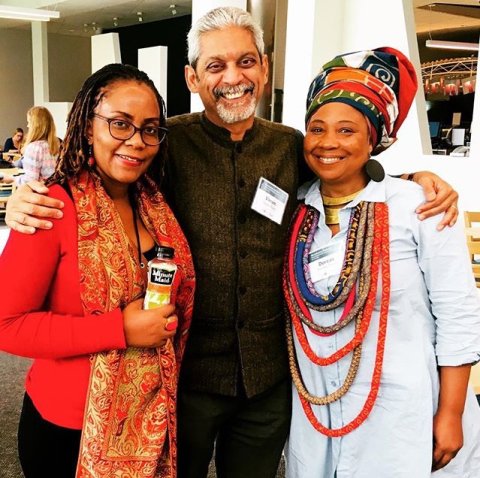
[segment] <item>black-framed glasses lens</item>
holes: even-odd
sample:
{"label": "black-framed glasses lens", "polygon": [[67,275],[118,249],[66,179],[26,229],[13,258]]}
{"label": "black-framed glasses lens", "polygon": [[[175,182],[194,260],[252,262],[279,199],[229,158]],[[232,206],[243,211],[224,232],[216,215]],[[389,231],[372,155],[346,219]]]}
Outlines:
{"label": "black-framed glasses lens", "polygon": [[140,131],[143,142],[147,145],[156,146],[163,142],[166,136],[167,130],[164,128],[157,126],[146,126],[142,128],[138,128],[126,121],[120,120],[111,120],[109,123],[109,130],[113,138],[120,140],[127,140],[133,137],[137,131]]}

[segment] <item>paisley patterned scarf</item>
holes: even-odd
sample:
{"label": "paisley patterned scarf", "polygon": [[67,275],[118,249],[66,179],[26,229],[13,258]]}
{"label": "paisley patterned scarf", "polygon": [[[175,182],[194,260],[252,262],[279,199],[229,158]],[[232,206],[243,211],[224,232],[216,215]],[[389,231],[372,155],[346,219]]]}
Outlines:
{"label": "paisley patterned scarf", "polygon": [[[194,287],[194,271],[189,247],[181,229],[158,189],[148,177],[144,176],[135,185],[139,214],[145,226],[157,243],[174,247],[175,257],[182,280],[177,295],[177,313],[179,317],[179,326],[173,343],[169,340],[159,349],[135,348],[98,353],[91,356],[91,373],[83,426],[79,460],[76,474],[77,478],[104,478],[118,476],[125,478],[174,478],[176,474],[176,395],[180,361],[182,357],[192,314]],[[76,182],[69,183],[77,211],[78,221],[78,251],[82,301],[85,314],[100,314],[125,305],[143,295],[146,287],[145,277],[138,263],[136,250],[128,239],[119,216],[99,177],[94,173],[84,171]]]}

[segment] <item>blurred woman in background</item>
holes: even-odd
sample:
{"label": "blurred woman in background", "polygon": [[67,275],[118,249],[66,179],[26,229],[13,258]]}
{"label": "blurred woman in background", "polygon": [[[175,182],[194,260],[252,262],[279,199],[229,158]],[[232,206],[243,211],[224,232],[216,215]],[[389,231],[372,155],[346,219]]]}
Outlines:
{"label": "blurred woman in background", "polygon": [[56,130],[53,118],[47,107],[35,106],[28,111],[27,116],[28,131],[23,149],[22,167],[24,171],[23,175],[15,177],[5,174],[3,180],[4,183],[10,183],[14,181],[18,184],[26,183],[32,180],[39,180],[44,181],[50,177],[54,171],[60,148],[60,142],[56,135]]}
{"label": "blurred woman in background", "polygon": [[5,152],[20,152],[23,145],[24,136],[24,132],[22,128],[19,127],[14,130],[12,137],[6,139],[3,150]]}

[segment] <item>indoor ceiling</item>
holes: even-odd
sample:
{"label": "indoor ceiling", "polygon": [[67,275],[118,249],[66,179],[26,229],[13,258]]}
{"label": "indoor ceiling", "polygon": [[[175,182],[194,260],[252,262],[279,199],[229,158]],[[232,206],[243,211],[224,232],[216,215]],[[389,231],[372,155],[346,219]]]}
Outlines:
{"label": "indoor ceiling", "polygon": [[[90,36],[101,32],[101,29],[110,29],[140,23],[139,18],[145,23],[187,14],[191,14],[191,0],[56,0],[0,0],[0,4],[29,8],[41,8],[60,12],[60,18],[48,22],[48,32],[80,36]],[[16,28],[30,27],[29,22],[24,22],[4,19],[0,19],[0,28],[18,27]]]}
{"label": "indoor ceiling", "polygon": [[440,0],[436,1],[418,0],[413,0],[417,33],[424,33],[442,30],[473,29],[477,28],[480,34],[480,0]]}
{"label": "indoor ceiling", "polygon": [[[0,4],[31,8],[41,8],[60,11],[60,19],[50,21],[48,27],[49,32],[73,35],[90,36],[104,29],[126,26],[140,23],[138,12],[142,13],[141,17],[144,23],[172,17],[172,10],[176,10],[176,15],[191,14],[191,0],[37,0],[0,0]],[[440,0],[436,1],[418,0],[413,0],[417,33],[436,32],[441,30],[472,29],[478,28],[480,33],[480,0]],[[17,27],[29,28],[29,23],[3,19],[0,19],[0,28]],[[117,26],[113,18],[117,18]]]}

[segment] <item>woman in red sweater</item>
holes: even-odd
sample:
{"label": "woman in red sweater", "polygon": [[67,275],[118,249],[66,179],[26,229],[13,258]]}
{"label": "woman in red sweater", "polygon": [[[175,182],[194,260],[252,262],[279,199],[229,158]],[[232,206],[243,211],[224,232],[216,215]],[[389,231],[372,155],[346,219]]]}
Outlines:
{"label": "woman in red sweater", "polygon": [[[166,147],[165,106],[152,81],[142,72],[128,65],[113,64],[101,69],[87,79],[73,104],[61,155],[49,185],[49,195],[64,203],[63,219],[55,221],[54,228],[27,235],[12,231],[0,261],[0,269],[11,285],[0,291],[0,350],[35,359],[26,379],[26,392],[19,427],[19,456],[26,477],[90,477],[133,476],[141,478],[174,478],[176,473],[175,407],[178,372],[192,312],[194,285],[194,272],[188,245],[178,224],[158,189],[161,178]],[[174,247],[180,279],[175,303],[150,310],[141,310],[146,284],[146,262],[153,256],[156,244]]]}

